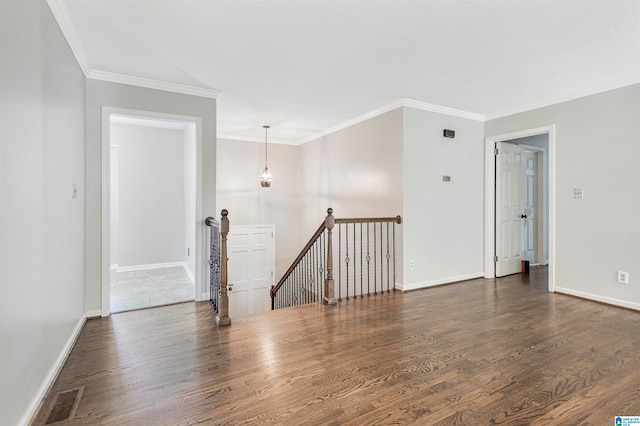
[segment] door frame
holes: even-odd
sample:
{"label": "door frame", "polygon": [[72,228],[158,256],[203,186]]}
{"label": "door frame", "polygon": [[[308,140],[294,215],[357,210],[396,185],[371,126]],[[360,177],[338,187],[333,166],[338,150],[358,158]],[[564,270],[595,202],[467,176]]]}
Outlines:
{"label": "door frame", "polygon": [[510,140],[543,134],[548,134],[549,141],[548,152],[549,163],[548,197],[549,205],[548,242],[549,258],[548,283],[549,291],[553,292],[555,288],[555,164],[555,125],[546,126],[487,137],[485,139],[485,234],[485,273],[484,278],[495,278],[495,265],[494,261],[495,251],[495,159],[494,150],[496,142],[506,142]]}
{"label": "door frame", "polygon": [[110,182],[110,151],[111,147],[110,134],[110,115],[120,115],[157,120],[180,122],[195,125],[196,148],[196,243],[194,248],[195,264],[195,274],[194,297],[195,301],[207,300],[208,293],[206,272],[204,266],[207,261],[206,230],[203,220],[199,220],[203,215],[203,173],[202,160],[203,156],[202,141],[202,118],[197,117],[131,109],[102,106],[101,117],[101,169],[102,179],[101,198],[102,202],[101,229],[101,317],[110,316],[110,282],[111,254],[110,197],[111,193]]}
{"label": "door frame", "polygon": [[[544,251],[539,248],[544,245],[543,241],[545,233],[545,228],[548,228],[548,224],[544,220],[544,208],[537,203],[535,208],[536,212],[536,222],[537,227],[542,222],[542,229],[538,229],[535,236],[537,243],[535,251],[536,253],[537,262],[531,265],[545,265],[546,260],[544,256]],[[519,144],[525,151],[536,152],[536,156],[541,156],[544,169],[544,162],[548,159],[547,149],[544,147],[532,146],[534,145]],[[542,188],[537,185],[536,194],[537,199],[545,199],[544,195],[545,189],[548,185],[547,178],[546,180],[543,171],[542,176],[538,176],[539,170],[538,164],[536,167],[536,180],[543,180]],[[550,197],[546,197],[547,200]]]}

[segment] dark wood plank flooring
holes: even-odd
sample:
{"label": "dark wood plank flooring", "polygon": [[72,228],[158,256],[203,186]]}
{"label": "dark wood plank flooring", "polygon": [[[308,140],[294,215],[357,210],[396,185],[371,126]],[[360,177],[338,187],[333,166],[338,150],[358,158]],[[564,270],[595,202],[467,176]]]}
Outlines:
{"label": "dark wood plank flooring", "polygon": [[[477,280],[405,293],[396,293],[345,302],[336,307],[308,306],[285,309],[234,321],[230,328],[216,329],[213,314],[207,303],[191,303],[117,314],[105,319],[89,320],[43,407],[47,408],[55,393],[83,386],[84,391],[73,420],[64,424],[93,425],[189,425],[193,424],[362,425],[414,424],[431,425],[609,425],[616,415],[640,415],[640,313],[546,291],[546,268],[533,268],[530,277],[517,275],[496,280]],[[43,408],[34,423],[42,424],[47,414]]]}

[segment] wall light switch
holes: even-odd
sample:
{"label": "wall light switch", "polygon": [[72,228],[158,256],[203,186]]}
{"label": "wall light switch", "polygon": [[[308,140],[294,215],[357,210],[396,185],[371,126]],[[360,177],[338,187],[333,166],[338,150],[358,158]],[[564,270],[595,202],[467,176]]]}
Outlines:
{"label": "wall light switch", "polygon": [[78,190],[77,188],[77,184],[73,183],[72,186],[72,199],[77,199],[77,194]]}
{"label": "wall light switch", "polygon": [[442,178],[443,182],[449,182],[451,181],[451,177],[449,176],[443,176]]}
{"label": "wall light switch", "polygon": [[576,199],[583,199],[583,188],[574,188],[573,198]]}

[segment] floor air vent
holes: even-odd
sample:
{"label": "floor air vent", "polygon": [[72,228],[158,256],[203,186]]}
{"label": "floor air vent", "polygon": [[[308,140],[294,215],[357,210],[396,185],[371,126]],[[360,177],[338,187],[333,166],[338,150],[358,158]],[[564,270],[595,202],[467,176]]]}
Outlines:
{"label": "floor air vent", "polygon": [[78,388],[58,393],[55,397],[48,417],[45,424],[52,424],[72,419],[75,415],[76,410],[83,392],[83,387]]}

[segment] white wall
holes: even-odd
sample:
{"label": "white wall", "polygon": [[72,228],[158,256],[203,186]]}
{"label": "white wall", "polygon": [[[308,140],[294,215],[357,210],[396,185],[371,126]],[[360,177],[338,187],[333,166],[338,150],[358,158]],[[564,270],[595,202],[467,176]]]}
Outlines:
{"label": "white wall", "polygon": [[[276,283],[303,247],[302,239],[312,235],[300,235],[300,217],[305,206],[301,201],[299,147],[273,144],[269,144],[268,149],[269,168],[274,180],[270,188],[260,187],[260,176],[264,166],[264,143],[258,143],[219,139],[218,146],[217,206],[228,209],[230,223],[234,226],[275,224],[275,243]],[[211,215],[219,220],[221,215],[217,212]]]}
{"label": "white wall", "polygon": [[[404,107],[403,166],[404,256],[404,289],[417,288],[475,277],[483,275],[483,226],[484,209],[483,190],[484,167],[483,122]],[[454,139],[443,138],[443,129],[450,129],[456,132]],[[415,259],[415,269],[411,270],[408,263]],[[443,175],[452,177],[450,182],[443,182]]]}
{"label": "white wall", "polygon": [[[86,217],[86,252],[85,275],[86,286],[85,299],[87,311],[101,310],[102,238],[102,175],[101,171],[102,129],[102,107],[122,108],[130,110],[145,111],[202,118],[202,185],[201,189],[203,217],[196,218],[196,233],[204,238],[206,234],[203,222],[205,217],[216,214],[216,100],[207,98],[168,92],[116,83],[87,79],[86,84]],[[201,261],[207,263],[206,253],[202,253]]]}
{"label": "white wall", "polygon": [[[636,164],[640,154],[640,84],[626,87],[486,122],[485,135],[491,136],[556,124],[555,177],[556,181],[555,282],[555,290],[633,308],[640,309],[640,224],[637,217],[640,206],[640,169]],[[624,285],[616,282],[616,270],[629,271],[630,285]],[[584,200],[573,200],[573,189],[577,187],[584,188]]]}
{"label": "white wall", "polygon": [[111,123],[111,144],[118,146],[118,171],[119,205],[117,238],[113,238],[115,234],[112,229],[112,246],[117,243],[117,258],[119,267],[184,261],[185,233],[185,153],[184,132],[180,130],[124,124]]}
{"label": "white wall", "polygon": [[[301,220],[301,232],[305,240],[300,246],[304,244],[325,218],[327,208],[332,207],[336,218],[361,217],[392,217],[398,215],[403,216],[403,171],[402,138],[403,114],[402,109],[397,109],[299,146],[302,191],[300,201],[304,207]],[[402,234],[407,231],[403,224],[396,227],[396,263],[402,265]],[[397,267],[396,282],[402,283],[402,269]]]}
{"label": "white wall", "polygon": [[[84,320],[84,180],[85,92],[84,77],[52,15],[44,1],[4,0],[0,2],[0,108],[0,351],[0,425],[24,425],[36,408],[66,348],[71,344],[70,340]],[[72,184],[78,185],[77,198],[72,198]]]}

